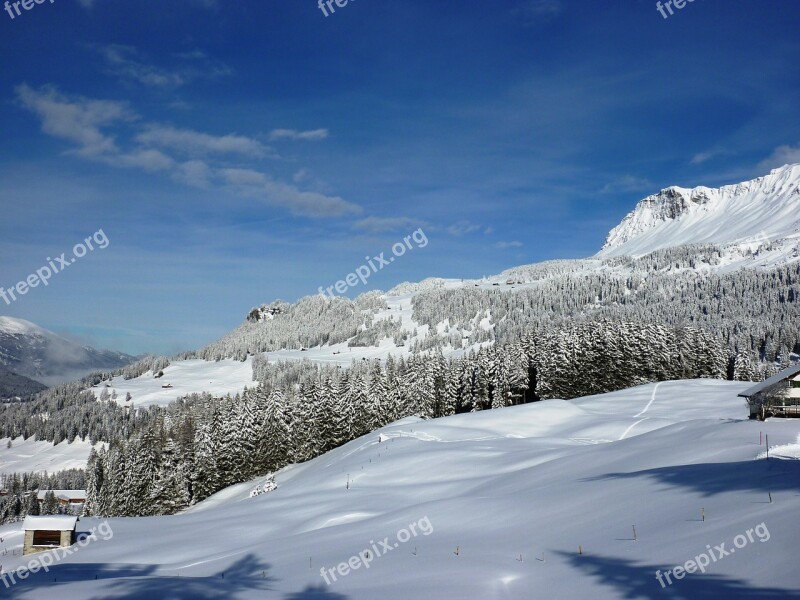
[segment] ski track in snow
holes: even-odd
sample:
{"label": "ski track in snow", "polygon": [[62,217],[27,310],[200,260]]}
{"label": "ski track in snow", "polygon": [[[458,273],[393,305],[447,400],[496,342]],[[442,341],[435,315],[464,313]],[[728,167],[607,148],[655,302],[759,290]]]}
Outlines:
{"label": "ski track in snow", "polygon": [[655,400],[657,391],[662,382],[658,382],[655,386],[652,393],[650,401],[644,409],[634,416],[634,418],[638,418],[647,412],[652,405]]}
{"label": "ski track in snow", "polygon": [[[662,382],[658,382],[654,387],[650,400],[646,407],[632,418],[637,418],[645,414],[649,409],[652,405],[655,400],[657,391]],[[634,427],[644,421],[649,419],[649,417],[645,417],[630,425],[625,431],[618,439],[618,441],[623,440]]]}

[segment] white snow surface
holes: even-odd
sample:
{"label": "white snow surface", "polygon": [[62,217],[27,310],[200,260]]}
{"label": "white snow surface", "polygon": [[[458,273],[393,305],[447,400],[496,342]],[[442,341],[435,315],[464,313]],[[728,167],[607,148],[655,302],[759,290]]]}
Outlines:
{"label": "white snow surface", "polygon": [[699,187],[688,189],[674,186],[643,199],[625,219],[609,233],[606,243],[598,256],[603,257],[620,255],[641,256],[659,249],[687,244],[712,243],[722,245],[735,245],[756,251],[763,243],[773,243],[784,248],[784,254],[794,255],[800,241],[800,163],[782,167],[754,180],[718,188]]}
{"label": "white snow surface", "polygon": [[[108,519],[114,537],[104,536],[12,587],[13,598],[172,599],[324,599],[328,600],[489,599],[800,598],[796,561],[800,522],[796,517],[800,490],[800,461],[792,458],[759,460],[761,433],[777,447],[797,442],[800,420],[748,421],[745,402],[736,395],[749,384],[707,380],[662,383],[568,402],[557,400],[435,420],[404,419],[306,463],[288,467],[276,475],[277,490],[248,499],[254,481],[231,488],[184,514],[166,517]],[[655,576],[724,543],[729,554],[662,589]],[[319,570],[332,569],[367,550],[372,562],[326,584]],[[0,527],[6,549],[21,545],[20,523]],[[1,559],[5,571],[16,569],[31,558],[8,554]],[[79,531],[100,525],[102,519],[81,518]],[[753,540],[734,548],[748,533]]]}
{"label": "white snow surface", "polygon": [[[242,362],[230,359],[215,362],[196,359],[173,362],[163,370],[163,376],[158,378],[150,371],[134,379],[126,380],[121,376],[114,377],[111,381],[102,382],[90,389],[98,399],[104,388],[108,390],[110,396],[115,390],[117,394],[116,402],[123,406],[132,404],[136,409],[152,405],[166,405],[179,398],[190,394],[206,392],[215,396],[234,395],[243,391],[245,387],[255,387],[252,376],[252,358]],[[131,393],[131,401],[125,403],[126,393]]]}
{"label": "white snow surface", "polygon": [[[35,436],[25,440],[21,437],[11,440],[13,447],[7,448],[9,438],[0,438],[0,475],[5,474],[27,472],[41,472],[46,471],[50,473],[71,468],[85,468],[91,448],[90,442],[78,440],[71,443],[65,441],[55,445],[47,441],[36,441]],[[96,446],[98,450],[103,446],[105,442],[100,442]]]}
{"label": "white snow surface", "polygon": [[50,515],[46,516],[26,516],[23,521],[22,530],[44,530],[61,531],[70,530],[76,525],[77,517],[66,515]]}

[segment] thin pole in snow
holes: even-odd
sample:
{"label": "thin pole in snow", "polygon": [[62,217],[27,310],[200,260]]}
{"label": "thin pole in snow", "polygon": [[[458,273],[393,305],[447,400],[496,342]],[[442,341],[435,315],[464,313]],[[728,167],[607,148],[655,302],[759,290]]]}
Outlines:
{"label": "thin pole in snow", "polygon": [[634,524],[632,527],[633,531],[633,539],[634,541],[638,541],[636,529]]}

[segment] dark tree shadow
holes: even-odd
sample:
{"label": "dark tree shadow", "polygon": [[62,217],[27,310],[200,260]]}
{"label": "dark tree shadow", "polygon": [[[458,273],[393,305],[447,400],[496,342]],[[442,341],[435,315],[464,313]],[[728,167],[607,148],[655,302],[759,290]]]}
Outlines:
{"label": "dark tree shadow", "polygon": [[50,567],[49,573],[39,572],[5,590],[11,598],[38,600],[45,597],[60,597],[58,585],[66,582],[100,580],[116,580],[109,584],[105,584],[101,594],[90,598],[90,600],[154,600],[164,598],[172,600],[217,600],[223,598],[235,598],[239,592],[256,590],[269,591],[274,580],[268,573],[270,565],[260,562],[253,554],[248,554],[229,567],[212,575],[201,577],[160,575],[155,573],[159,565],[117,565],[86,563],[61,564]]}
{"label": "dark tree shadow", "polygon": [[284,600],[347,600],[347,597],[341,594],[329,591],[321,584],[318,586],[308,586],[305,590],[287,595]]}
{"label": "dark tree shadow", "polygon": [[768,492],[791,491],[800,491],[800,461],[793,460],[762,459],[742,462],[720,463],[707,463],[691,465],[678,465],[625,473],[611,473],[586,479],[582,481],[594,481],[612,479],[649,478],[673,487],[680,487],[693,490],[707,496],[728,492],[743,491],[754,491],[761,492],[766,496]]}
{"label": "dark tree shadow", "polygon": [[[567,559],[571,565],[592,577],[601,585],[615,588],[622,598],[631,599],[715,600],[800,600],[800,591],[776,588],[755,587],[744,580],[716,575],[699,573],[687,574],[680,580],[672,579],[672,585],[668,585],[666,579],[664,588],[656,578],[656,572],[659,568],[663,572],[668,569],[663,566],[644,565],[625,559],[557,552],[561,556]],[[594,597],[603,597],[599,591]]]}

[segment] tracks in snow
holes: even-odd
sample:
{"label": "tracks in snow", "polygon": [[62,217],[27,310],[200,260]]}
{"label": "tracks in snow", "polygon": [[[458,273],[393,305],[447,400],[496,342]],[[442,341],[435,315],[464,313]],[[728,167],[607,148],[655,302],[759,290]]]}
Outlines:
{"label": "tracks in snow", "polygon": [[[650,408],[655,400],[657,391],[662,382],[658,382],[655,386],[652,393],[651,398],[649,402],[645,408],[632,418],[637,418],[645,414]],[[619,438],[618,441],[623,440],[634,427],[640,423],[648,419],[650,417],[645,417],[635,422],[628,427]]]}

